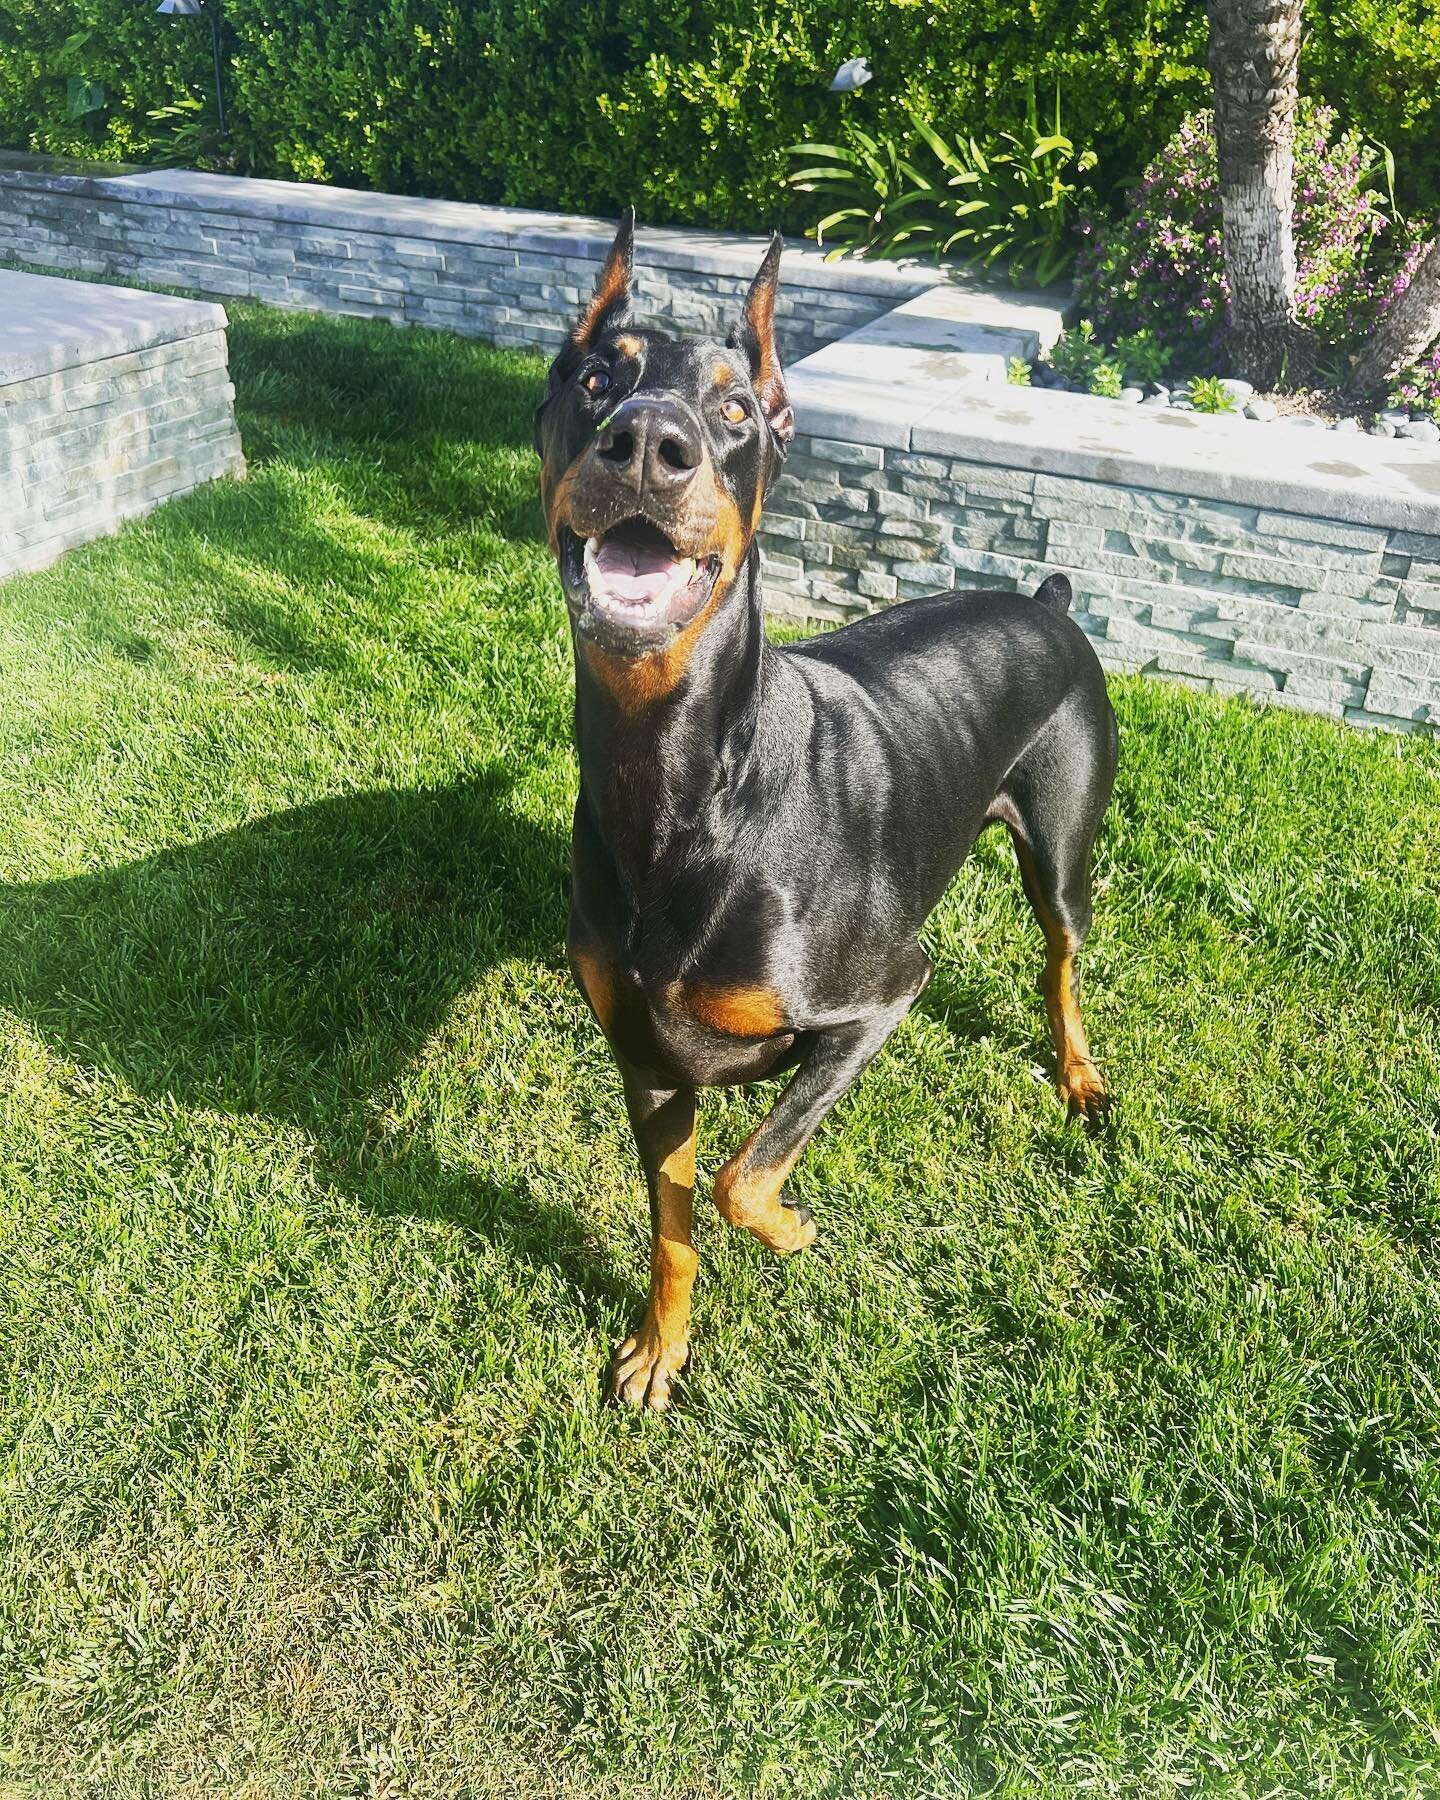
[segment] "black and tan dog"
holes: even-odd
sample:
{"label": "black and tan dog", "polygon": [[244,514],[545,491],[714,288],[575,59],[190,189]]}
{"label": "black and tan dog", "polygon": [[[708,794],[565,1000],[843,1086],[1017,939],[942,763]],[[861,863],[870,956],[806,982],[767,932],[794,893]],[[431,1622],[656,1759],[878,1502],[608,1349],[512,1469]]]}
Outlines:
{"label": "black and tan dog", "polygon": [[1060,1096],[1092,1122],[1107,1099],[1076,1004],[1075,959],[1091,921],[1090,857],[1115,772],[1118,736],[1100,665],[1082,633],[1065,615],[1069,584],[1053,576],[1035,597],[957,591],[911,601],[811,641],[775,648],[763,632],[757,521],[794,429],[772,327],[781,243],[774,240],[727,341],[685,341],[629,323],[633,218],[621,227],[591,300],[553,366],[535,425],[544,507],[573,626],[580,787],[573,828],[570,955],[575,975],[617,1059],[653,1209],[651,1283],[645,1318],[613,1359],[611,1389],[621,1401],[663,1409],[686,1358],[696,1255],[692,1245],[696,1089],[796,1071],[770,1112],[713,1180],[717,1210],[780,1254],[810,1245],[816,1226],[782,1186],[816,1130],[902,1020],[933,971],[917,935],[979,833],[992,820],[1011,831],[1026,892],[1047,943],[1042,986],[1056,1049]]}

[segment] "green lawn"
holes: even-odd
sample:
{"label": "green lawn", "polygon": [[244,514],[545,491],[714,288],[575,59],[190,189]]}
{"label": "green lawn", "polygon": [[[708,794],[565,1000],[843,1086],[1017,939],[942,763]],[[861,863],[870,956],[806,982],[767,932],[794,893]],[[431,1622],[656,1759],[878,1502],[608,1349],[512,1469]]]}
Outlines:
{"label": "green lawn", "polygon": [[[642,1300],[648,1222],[611,1062],[563,966],[572,686],[562,605],[540,533],[528,425],[541,362],[429,335],[236,309],[232,348],[251,470],[0,592],[0,1784],[3,1794],[500,1796],[1425,1795],[1440,1793],[1440,1031],[1440,748],[1117,681],[1124,746],[1087,966],[1087,1018],[1118,1109],[1098,1141],[1063,1123],[1036,984],[1040,950],[1006,843],[985,839],[928,933],[939,973],[916,1011],[819,1138],[793,1184],[822,1227],[815,1250],[782,1263],[701,1207],[694,1367],[677,1413],[642,1419],[601,1405],[601,1370]],[[765,1099],[741,1092],[704,1101],[701,1167],[715,1167]]]}

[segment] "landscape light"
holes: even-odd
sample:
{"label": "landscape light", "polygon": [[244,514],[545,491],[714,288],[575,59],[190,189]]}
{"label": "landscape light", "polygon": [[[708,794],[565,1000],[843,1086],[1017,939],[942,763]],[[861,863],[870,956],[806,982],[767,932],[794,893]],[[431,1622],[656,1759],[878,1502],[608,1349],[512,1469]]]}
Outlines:
{"label": "landscape light", "polygon": [[160,15],[171,17],[207,17],[210,26],[215,82],[218,128],[221,138],[226,137],[226,125],[223,90],[219,29],[218,5],[213,0],[207,5],[204,0],[160,0],[155,11]]}
{"label": "landscape light", "polygon": [[830,91],[844,93],[855,92],[872,79],[872,72],[869,68],[865,55],[846,60],[839,69],[830,83]]}

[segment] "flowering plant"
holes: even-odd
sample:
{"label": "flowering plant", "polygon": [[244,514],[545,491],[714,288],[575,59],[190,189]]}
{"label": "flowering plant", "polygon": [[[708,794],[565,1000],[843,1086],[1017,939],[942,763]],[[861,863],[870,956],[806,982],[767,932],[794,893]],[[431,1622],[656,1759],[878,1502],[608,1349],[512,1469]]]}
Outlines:
{"label": "flowering plant", "polygon": [[[1094,314],[1106,339],[1147,328],[1188,363],[1212,360],[1225,337],[1228,292],[1223,270],[1221,206],[1212,115],[1207,111],[1188,116],[1128,194],[1125,214],[1112,225],[1087,215],[1080,222],[1083,246],[1076,264],[1080,303]],[[1373,245],[1389,225],[1380,196],[1371,184],[1380,157],[1353,129],[1337,133],[1334,110],[1302,100],[1297,112],[1295,135],[1294,224],[1297,260],[1297,311],[1323,343],[1338,344],[1369,322],[1375,307],[1374,284],[1367,271]]]}
{"label": "flowering plant", "polygon": [[1412,413],[1427,413],[1440,424],[1440,340],[1418,363],[1402,371],[1389,396],[1391,405],[1407,409]]}
{"label": "flowering plant", "polygon": [[[1440,423],[1440,338],[1417,363],[1400,373],[1388,396],[1391,405],[1406,409],[1413,413],[1427,413]],[[1414,244],[1396,271],[1378,305],[1378,314],[1382,316],[1398,296],[1407,289],[1424,252],[1424,239]]]}

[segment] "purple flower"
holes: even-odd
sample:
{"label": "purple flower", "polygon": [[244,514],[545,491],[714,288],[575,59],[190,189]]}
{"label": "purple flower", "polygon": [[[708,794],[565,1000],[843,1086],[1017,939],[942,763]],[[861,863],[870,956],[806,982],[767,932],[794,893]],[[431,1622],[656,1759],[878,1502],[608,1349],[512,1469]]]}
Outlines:
{"label": "purple flower", "polygon": [[[1220,346],[1229,298],[1223,265],[1223,230],[1210,114],[1190,115],[1128,194],[1129,213],[1111,226],[1098,221],[1087,235],[1085,257],[1079,269],[1080,296],[1104,340],[1137,328],[1159,329],[1158,319],[1173,320],[1194,339],[1193,356]],[[1336,132],[1334,110],[1303,101],[1295,144],[1295,223],[1298,309],[1326,343],[1342,343],[1367,326],[1383,299],[1388,304],[1409,279],[1403,270],[1381,284],[1369,271],[1366,258],[1387,224],[1374,195],[1366,189],[1367,171],[1358,132]]]}

